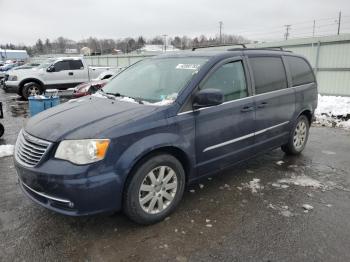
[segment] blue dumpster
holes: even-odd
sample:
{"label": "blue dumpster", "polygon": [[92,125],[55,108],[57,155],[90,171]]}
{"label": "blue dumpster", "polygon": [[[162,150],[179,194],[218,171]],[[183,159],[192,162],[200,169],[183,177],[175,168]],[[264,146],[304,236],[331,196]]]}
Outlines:
{"label": "blue dumpster", "polygon": [[33,116],[45,110],[53,107],[59,104],[60,102],[59,98],[58,96],[54,96],[48,97],[50,96],[46,96],[40,95],[42,96],[32,96],[28,98],[29,102],[29,107],[30,115]]}

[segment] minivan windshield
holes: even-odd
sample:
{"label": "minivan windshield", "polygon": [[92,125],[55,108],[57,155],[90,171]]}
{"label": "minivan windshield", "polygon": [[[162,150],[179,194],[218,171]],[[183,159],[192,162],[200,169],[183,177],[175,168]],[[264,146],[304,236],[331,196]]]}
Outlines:
{"label": "minivan windshield", "polygon": [[115,77],[103,88],[103,92],[117,96],[125,97],[129,97],[145,103],[152,103],[160,105],[164,105],[172,103],[176,98],[179,92],[208,60],[207,58],[199,57],[175,57],[173,58],[156,58],[146,59],[141,61],[126,69]]}

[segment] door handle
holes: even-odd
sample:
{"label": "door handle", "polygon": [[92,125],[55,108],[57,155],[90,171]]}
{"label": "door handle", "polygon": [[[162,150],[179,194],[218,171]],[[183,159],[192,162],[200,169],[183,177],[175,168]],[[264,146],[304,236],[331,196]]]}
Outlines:
{"label": "door handle", "polygon": [[257,106],[259,107],[257,108],[262,108],[266,107],[268,103],[267,102],[263,102]]}
{"label": "door handle", "polygon": [[255,109],[254,106],[244,106],[241,110],[241,112],[246,112],[253,111]]}
{"label": "door handle", "polygon": [[69,72],[68,75],[73,75],[74,73],[73,72]]}

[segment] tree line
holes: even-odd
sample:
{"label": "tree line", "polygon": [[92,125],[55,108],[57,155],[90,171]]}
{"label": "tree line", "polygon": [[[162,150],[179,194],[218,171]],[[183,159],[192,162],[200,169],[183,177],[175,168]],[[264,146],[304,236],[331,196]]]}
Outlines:
{"label": "tree line", "polygon": [[75,49],[79,52],[81,48],[88,47],[93,53],[104,54],[109,54],[114,53],[118,50],[124,53],[130,53],[139,50],[147,44],[158,45],[165,45],[165,40],[167,45],[173,45],[175,48],[183,50],[201,46],[207,46],[223,44],[234,44],[249,43],[250,41],[240,36],[224,34],[222,36],[208,37],[201,35],[197,37],[180,36],[170,37],[166,38],[162,36],[158,36],[148,39],[142,36],[135,38],[129,37],[121,39],[100,39],[93,37],[78,41],[71,40],[62,36],[53,40],[47,39],[43,40],[39,38],[34,45],[20,45],[10,44],[0,45],[0,48],[5,49],[23,49],[27,51],[29,55],[58,54],[63,54],[69,49]]}

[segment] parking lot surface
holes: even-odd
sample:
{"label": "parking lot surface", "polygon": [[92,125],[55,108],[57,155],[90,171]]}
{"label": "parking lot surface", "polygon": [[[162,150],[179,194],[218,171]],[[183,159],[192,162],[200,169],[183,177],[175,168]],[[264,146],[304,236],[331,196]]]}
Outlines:
{"label": "parking lot surface", "polygon": [[[19,188],[12,157],[0,158],[0,261],[208,261],[350,261],[350,155],[350,132],[339,129],[312,127],[309,142],[303,154],[297,157],[288,157],[279,149],[257,157],[188,187],[183,200],[177,210],[163,222],[150,226],[140,226],[130,222],[122,213],[87,217],[68,217],[54,213],[36,205],[24,196]],[[0,97],[5,106],[5,123],[6,132],[0,144],[14,144],[19,130],[25,124],[27,113],[27,104],[16,100],[12,94],[6,94],[0,89]]]}

